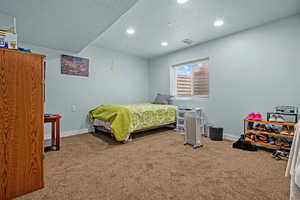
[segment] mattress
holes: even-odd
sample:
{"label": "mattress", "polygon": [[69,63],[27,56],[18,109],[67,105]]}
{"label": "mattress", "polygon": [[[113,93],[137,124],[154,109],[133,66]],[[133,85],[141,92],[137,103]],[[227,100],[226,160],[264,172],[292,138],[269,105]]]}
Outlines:
{"label": "mattress", "polygon": [[93,119],[92,121],[92,125],[98,127],[104,127],[106,130],[111,132],[111,123],[100,119],[95,118],[97,119]]}
{"label": "mattress", "polygon": [[133,104],[129,105],[103,105],[96,108],[90,111],[89,115],[95,126],[102,126],[110,130],[118,141],[122,141],[126,139],[130,133],[138,130],[145,129],[152,127],[175,122],[176,114],[176,106],[171,105],[149,104]]}

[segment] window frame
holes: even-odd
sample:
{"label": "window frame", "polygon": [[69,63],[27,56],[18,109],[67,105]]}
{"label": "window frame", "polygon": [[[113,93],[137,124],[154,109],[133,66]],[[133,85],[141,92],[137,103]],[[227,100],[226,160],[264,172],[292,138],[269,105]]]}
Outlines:
{"label": "window frame", "polygon": [[[186,62],[178,64],[172,65],[170,68],[170,93],[173,97],[174,95],[175,100],[186,100],[199,99],[208,100],[209,98],[210,91],[210,87],[209,68],[210,64],[209,66],[210,58],[208,57],[200,59],[199,59]],[[208,66],[208,95],[199,95],[181,96],[177,96],[176,93],[176,67],[178,67],[190,64],[195,64],[200,62],[207,62]]]}

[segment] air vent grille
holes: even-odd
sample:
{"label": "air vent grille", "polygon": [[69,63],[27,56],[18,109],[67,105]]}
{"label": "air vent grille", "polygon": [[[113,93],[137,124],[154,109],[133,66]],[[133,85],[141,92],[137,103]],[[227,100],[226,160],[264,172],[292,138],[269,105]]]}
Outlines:
{"label": "air vent grille", "polygon": [[183,40],[182,41],[182,42],[188,45],[190,45],[194,42],[190,39],[185,39]]}

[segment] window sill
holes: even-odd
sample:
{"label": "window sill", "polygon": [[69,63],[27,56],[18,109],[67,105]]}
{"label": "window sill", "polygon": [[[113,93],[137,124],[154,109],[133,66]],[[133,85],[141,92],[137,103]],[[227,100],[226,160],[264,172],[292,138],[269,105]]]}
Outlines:
{"label": "window sill", "polygon": [[173,100],[185,101],[188,100],[207,100],[210,98],[207,96],[190,96],[184,97],[180,96],[176,96],[171,99]]}

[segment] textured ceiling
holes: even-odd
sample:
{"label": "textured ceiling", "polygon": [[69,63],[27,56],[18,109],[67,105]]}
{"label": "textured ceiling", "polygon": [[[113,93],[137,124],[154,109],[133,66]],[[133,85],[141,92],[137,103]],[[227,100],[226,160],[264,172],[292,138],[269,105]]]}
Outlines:
{"label": "textured ceiling", "polygon": [[17,17],[17,24],[18,40],[23,42],[55,49],[78,52],[88,45],[92,41],[96,38],[112,24],[123,14],[135,4],[137,0],[0,0],[0,11]]}
{"label": "textured ceiling", "polygon": [[[285,17],[293,15],[300,12],[300,0],[190,0],[187,4],[181,5],[177,4],[175,0],[140,0],[133,7],[106,31],[97,38],[93,43],[93,45],[117,50],[145,57],[153,57],[188,47],[180,41],[187,38],[194,40],[194,44],[200,43],[243,30]],[[215,20],[221,18],[225,21],[225,26],[218,28],[214,28],[213,24]],[[136,33],[133,37],[126,34],[127,27],[135,27]],[[163,41],[170,43],[167,47],[163,47],[159,44]]]}

